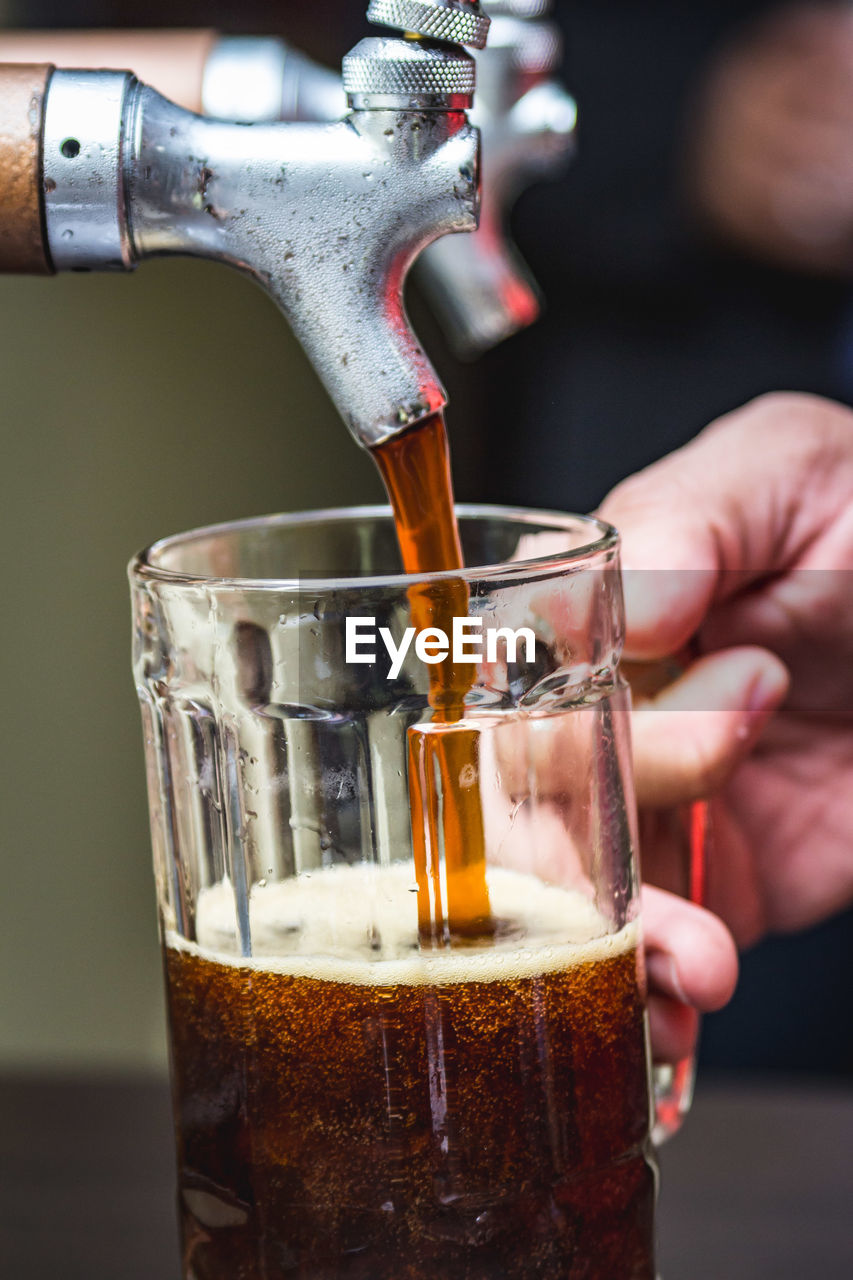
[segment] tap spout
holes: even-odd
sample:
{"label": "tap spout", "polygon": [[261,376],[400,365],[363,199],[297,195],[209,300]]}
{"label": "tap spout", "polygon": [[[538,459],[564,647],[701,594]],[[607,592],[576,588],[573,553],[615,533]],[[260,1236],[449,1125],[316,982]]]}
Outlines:
{"label": "tap spout", "polygon": [[411,329],[401,297],[406,274],[421,250],[441,235],[476,227],[479,139],[462,111],[358,110],[338,123],[241,125],[202,118],[175,106],[151,89],[140,86],[134,111],[133,142],[126,159],[127,221],[134,260],[172,253],[210,258],[230,264],[255,278],[280,306],[354,436],[369,448],[444,406],[444,390]]}

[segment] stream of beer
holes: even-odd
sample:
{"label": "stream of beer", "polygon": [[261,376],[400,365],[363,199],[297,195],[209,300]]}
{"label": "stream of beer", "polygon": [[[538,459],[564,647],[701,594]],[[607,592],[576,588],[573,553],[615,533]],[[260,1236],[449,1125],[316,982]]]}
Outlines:
{"label": "stream of beer", "polygon": [[[465,696],[473,683],[470,664],[453,664],[451,656],[430,667],[429,701],[433,712],[431,721],[408,730],[408,773],[421,945],[447,946],[453,938],[489,934],[491,917],[485,870],[485,843],[479,784],[478,734],[463,724]],[[418,425],[372,450],[392,506],[404,568],[409,573],[429,573],[463,568],[463,558],[454,508],[447,434],[442,414],[434,414]],[[438,583],[413,585],[409,591],[412,621],[418,632],[433,626],[451,635],[453,616],[468,616],[468,590],[463,578],[449,578]]]}

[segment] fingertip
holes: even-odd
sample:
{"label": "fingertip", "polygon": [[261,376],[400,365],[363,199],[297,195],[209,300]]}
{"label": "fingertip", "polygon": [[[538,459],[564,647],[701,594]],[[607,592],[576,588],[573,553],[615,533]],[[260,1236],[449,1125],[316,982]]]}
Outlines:
{"label": "fingertip", "polygon": [[757,671],[749,688],[745,703],[745,709],[751,714],[764,719],[778,708],[787,696],[791,681],[790,672],[780,658],[767,649],[753,649],[752,652],[761,657],[756,660]]}
{"label": "fingertip", "polygon": [[676,1063],[687,1057],[694,1051],[698,1036],[699,1018],[695,1009],[663,996],[650,996],[648,1004],[649,1028],[653,1060],[655,1064],[666,1063]]}
{"label": "fingertip", "polygon": [[769,706],[777,706],[787,693],[790,681],[788,669],[779,657],[768,649],[756,644],[740,644],[717,648],[697,658],[647,701],[648,706],[656,711],[754,712]]}
{"label": "fingertip", "polygon": [[729,1002],[736,987],[739,968],[737,950],[733,937],[722,921],[706,909],[664,891],[646,887],[643,891],[644,928],[647,956],[647,970],[653,992],[686,1003],[703,1012],[716,1011]]}
{"label": "fingertip", "polygon": [[696,914],[691,922],[682,924],[680,937],[676,932],[674,940],[677,967],[683,989],[691,1003],[702,1012],[714,1012],[724,1007],[731,999],[736,988],[739,971],[737,948],[731,935],[723,923],[710,913],[695,907]]}

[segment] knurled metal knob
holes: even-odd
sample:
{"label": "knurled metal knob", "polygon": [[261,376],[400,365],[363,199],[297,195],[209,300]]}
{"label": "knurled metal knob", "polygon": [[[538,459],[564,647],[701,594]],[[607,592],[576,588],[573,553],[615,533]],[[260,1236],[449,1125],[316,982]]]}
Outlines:
{"label": "knurled metal knob", "polygon": [[463,51],[402,39],[376,37],[362,40],[343,60],[343,88],[350,98],[417,100],[420,106],[429,103],[438,106],[462,108],[470,106],[475,86],[475,66],[473,58]]}
{"label": "knurled metal knob", "polygon": [[428,38],[480,49],[485,47],[490,20],[480,9],[479,0],[371,0],[366,14],[370,22],[417,34]]}

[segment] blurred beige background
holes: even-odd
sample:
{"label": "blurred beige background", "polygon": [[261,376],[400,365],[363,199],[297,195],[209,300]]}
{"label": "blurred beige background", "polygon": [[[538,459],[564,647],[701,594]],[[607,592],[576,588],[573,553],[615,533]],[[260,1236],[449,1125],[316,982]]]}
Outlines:
{"label": "blurred beige background", "polygon": [[207,522],[279,510],[379,499],[380,489],[369,460],[349,438],[276,309],[253,283],[215,264],[175,260],[143,264],[133,275],[68,275],[52,279],[0,277],[0,360],[4,445],[0,549],[5,614],[1,645],[5,732],[2,736],[2,891],[0,895],[0,1068],[68,1069],[161,1066],[165,1061],[165,1039],[139,719],[130,669],[130,616],[125,566],[132,553],[156,537]]}

